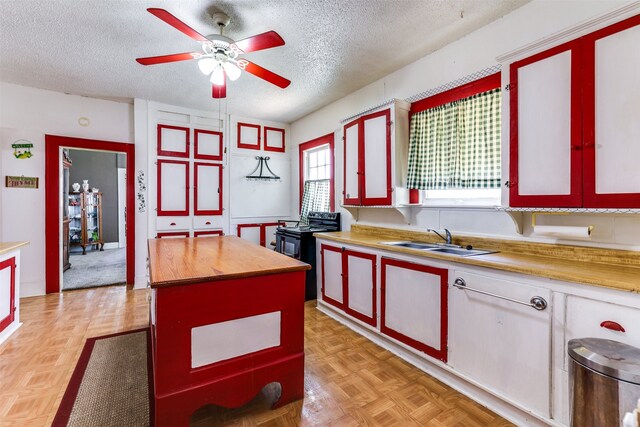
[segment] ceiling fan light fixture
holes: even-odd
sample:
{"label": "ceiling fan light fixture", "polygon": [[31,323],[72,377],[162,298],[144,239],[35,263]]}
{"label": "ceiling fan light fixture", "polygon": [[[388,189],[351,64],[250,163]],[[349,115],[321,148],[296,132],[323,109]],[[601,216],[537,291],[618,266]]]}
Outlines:
{"label": "ceiling fan light fixture", "polygon": [[211,79],[210,80],[213,85],[220,86],[224,86],[225,84],[225,75],[224,70],[220,64],[217,64],[214,69],[211,75]]}
{"label": "ceiling fan light fixture", "polygon": [[221,64],[230,80],[234,81],[238,79],[239,78],[241,74],[241,70],[234,63],[230,62],[225,62]]}
{"label": "ceiling fan light fixture", "polygon": [[203,74],[207,75],[211,74],[216,66],[217,62],[212,58],[203,58],[198,61],[198,66],[200,70]]}

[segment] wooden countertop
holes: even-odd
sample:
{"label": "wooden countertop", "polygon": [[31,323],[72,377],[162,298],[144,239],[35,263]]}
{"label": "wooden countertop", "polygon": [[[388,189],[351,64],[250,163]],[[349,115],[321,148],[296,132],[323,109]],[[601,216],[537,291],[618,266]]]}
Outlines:
{"label": "wooden countertop", "polygon": [[310,265],[257,245],[234,236],[223,236],[225,237],[148,239],[150,281],[152,287],[160,287],[209,281],[224,280],[272,274],[300,271],[311,269]]}
{"label": "wooden countertop", "polygon": [[9,252],[29,244],[29,241],[19,241],[17,242],[0,242],[0,255],[3,255]]}
{"label": "wooden countertop", "polygon": [[[484,267],[565,281],[640,293],[640,252],[602,249],[602,257],[597,257],[598,250],[593,248],[581,248],[570,246],[516,242],[510,246],[510,241],[502,240],[497,248],[495,239],[487,239],[484,246],[482,238],[476,238],[473,245],[477,249],[493,249],[501,252],[490,254],[465,257],[380,244],[379,242],[401,240],[430,241],[421,238],[425,233],[416,233],[399,230],[396,237],[390,228],[378,234],[374,227],[356,226],[349,232],[314,233],[319,238],[349,244],[359,245],[388,251],[414,255],[462,264]],[[522,246],[534,246],[529,252]],[[576,252],[586,252],[592,256],[590,260],[585,254]],[[547,252],[547,256],[539,255]],[[621,262],[611,261],[617,259]],[[545,247],[550,247],[545,252]]]}

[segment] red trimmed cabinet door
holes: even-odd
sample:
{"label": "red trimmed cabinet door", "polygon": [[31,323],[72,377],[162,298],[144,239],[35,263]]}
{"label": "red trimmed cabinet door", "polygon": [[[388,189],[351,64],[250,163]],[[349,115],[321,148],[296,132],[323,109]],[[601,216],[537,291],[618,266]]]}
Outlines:
{"label": "red trimmed cabinet door", "polygon": [[640,14],[631,18],[590,34],[584,37],[584,93],[583,97],[584,181],[583,205],[587,208],[640,208],[640,168],[637,163],[640,158],[640,81],[637,74],[640,67]]}
{"label": "red trimmed cabinet door", "polygon": [[581,77],[580,68],[572,66],[581,62],[581,45],[577,41],[567,43],[512,64],[510,70],[510,207],[580,207],[582,203],[582,176]]}
{"label": "red trimmed cabinet door", "polygon": [[345,313],[372,326],[377,326],[376,275],[376,256],[372,254],[357,252],[352,250],[344,250],[342,262],[344,287],[345,293]]}
{"label": "red trimmed cabinet door", "polygon": [[387,205],[392,204],[392,186],[391,163],[392,159],[391,146],[391,110],[387,109],[369,114],[344,125],[344,205],[362,205],[366,206]]}
{"label": "red trimmed cabinet door", "polygon": [[322,300],[327,303],[344,311],[345,305],[343,275],[343,260],[342,256],[343,248],[332,246],[322,243],[320,251],[321,255],[322,280],[321,289]]}
{"label": "red trimmed cabinet door", "polygon": [[157,160],[157,180],[158,184],[157,191],[157,216],[185,216],[189,215],[189,161],[167,160]]}
{"label": "red trimmed cabinet door", "polygon": [[381,332],[388,336],[444,362],[447,362],[447,343],[448,323],[447,288],[448,270],[384,257],[381,260]]}
{"label": "red trimmed cabinet door", "polygon": [[376,255],[356,251],[340,247],[322,244],[321,248],[322,268],[322,285],[321,292],[323,301],[340,309],[350,316],[372,326],[377,326],[376,272]]}
{"label": "red trimmed cabinet door", "polygon": [[195,215],[222,215],[222,205],[223,195],[222,191],[223,169],[222,165],[218,164],[212,164],[196,162],[194,165],[194,211]]}
{"label": "red trimmed cabinet door", "polygon": [[7,328],[15,320],[15,316],[16,306],[15,308],[16,268],[15,257],[12,257],[0,262],[0,332]]}

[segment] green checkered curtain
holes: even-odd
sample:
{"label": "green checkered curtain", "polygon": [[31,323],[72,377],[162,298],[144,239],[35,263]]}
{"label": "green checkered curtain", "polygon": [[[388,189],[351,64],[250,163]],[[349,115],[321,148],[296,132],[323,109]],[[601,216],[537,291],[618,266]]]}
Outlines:
{"label": "green checkered curtain", "polygon": [[308,213],[314,211],[328,212],[330,209],[330,179],[325,179],[323,180],[307,180],[304,184],[300,216],[300,224],[308,224]]}
{"label": "green checkered curtain", "polygon": [[499,88],[423,111],[412,116],[410,127],[409,158],[407,188],[430,190],[500,188],[500,178],[501,93]]}

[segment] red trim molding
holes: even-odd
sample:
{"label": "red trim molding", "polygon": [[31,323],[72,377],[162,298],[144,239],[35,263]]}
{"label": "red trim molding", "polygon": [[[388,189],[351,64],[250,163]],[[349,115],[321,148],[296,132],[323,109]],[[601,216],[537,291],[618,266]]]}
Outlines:
{"label": "red trim molding", "polygon": [[331,163],[330,170],[330,210],[335,211],[335,169],[334,146],[334,134],[331,133],[320,137],[300,144],[299,147],[299,212],[302,208],[302,202],[304,187],[304,172],[305,168],[304,161],[304,153],[309,150],[325,145],[329,145]]}
{"label": "red trim molding", "polygon": [[[221,164],[214,164],[195,162],[194,165],[194,215],[222,215],[223,210],[222,206],[223,196],[223,168]],[[218,169],[219,186],[217,190],[210,187],[207,182],[203,184],[208,190],[217,191],[219,208],[214,210],[203,210],[199,209],[198,200],[198,187],[199,183],[198,178],[198,171],[199,167],[212,167]],[[188,205],[188,198],[187,203]]]}
{"label": "red trim molding", "polygon": [[[448,270],[399,260],[382,257],[381,262],[381,326],[380,331],[386,335],[442,361],[446,363],[447,359],[448,314]],[[393,266],[423,272],[434,275],[440,276],[440,349],[435,348],[405,335],[388,327],[385,322],[386,306],[386,266]]]}
{"label": "red trim molding", "polygon": [[[205,130],[199,129],[194,129],[194,159],[204,160],[221,161],[223,160],[223,132]],[[199,135],[201,134],[213,135],[218,136],[219,140],[219,155],[200,154],[199,149]]]}
{"label": "red trim molding", "polygon": [[[159,159],[157,162],[157,216],[185,216],[189,215],[189,161]],[[172,211],[162,209],[162,187],[161,183],[162,169],[162,164],[175,164],[184,165],[185,169],[185,209]]]}
{"label": "red trim molding", "polygon": [[[372,326],[377,327],[377,301],[376,292],[377,288],[376,271],[376,255],[365,253],[345,249],[342,254],[343,288],[344,309],[346,313],[355,318]],[[350,278],[349,267],[349,257],[354,257],[369,260],[371,264],[372,290],[371,288],[372,298],[372,305],[371,309],[372,313],[371,317],[353,309],[349,305],[349,282]],[[323,273],[323,280],[324,278],[324,271]]]}
{"label": "red trim molding", "polygon": [[158,232],[156,236],[156,238],[170,237],[181,237],[188,238],[189,236],[189,232],[187,231],[182,232],[178,231],[174,232]]}
{"label": "red trim molding", "polygon": [[410,111],[410,116],[417,113],[441,105],[469,97],[479,93],[485,92],[494,89],[499,88],[501,84],[501,74],[499,72],[468,83],[415,102],[411,104]]}
{"label": "red trim molding", "polygon": [[[55,293],[60,291],[61,268],[60,257],[61,244],[60,239],[60,198],[62,193],[60,187],[61,162],[61,147],[99,150],[104,151],[126,153],[126,174],[130,177],[135,177],[135,148],[134,144],[114,142],[50,135],[45,135],[45,245],[46,293]],[[135,219],[126,222],[126,278],[129,288],[133,288],[135,273]],[[126,186],[126,212],[127,218],[134,219],[136,215],[135,205],[136,207],[134,183],[136,179],[128,179]]]}
{"label": "red trim molding", "polygon": [[[345,310],[345,306],[346,296],[344,290],[344,280],[342,280],[343,302],[340,302],[326,295],[325,290],[325,279],[326,275],[325,266],[325,252],[328,251],[337,252],[341,254],[341,267],[344,271],[344,260],[342,257],[343,248],[331,246],[325,244],[321,244],[320,254],[321,256],[322,281],[321,288],[321,292],[323,301],[332,305],[342,310]],[[341,277],[343,276],[344,272],[341,272]]]}
{"label": "red trim molding", "polygon": [[[261,134],[260,130],[261,126],[259,125],[237,122],[237,148],[247,149],[260,150],[260,142]],[[253,128],[257,129],[256,136],[257,134],[257,139],[255,143],[249,142],[244,142],[242,139],[242,127]]]}
{"label": "red trim molding", "polygon": [[16,309],[15,304],[16,268],[15,257],[12,257],[0,262],[0,271],[10,267],[10,298],[9,311],[8,315],[4,318],[0,320],[0,332],[6,329],[15,319],[15,313]]}
{"label": "red trim molding", "polygon": [[[167,125],[157,124],[157,156],[168,156],[173,157],[188,158],[189,156],[190,141],[189,134],[189,128]],[[162,129],[168,129],[182,131],[185,133],[185,152],[179,151],[162,150]]]}
{"label": "red trim molding", "polygon": [[[264,134],[264,151],[281,152],[285,152],[285,129],[264,126],[263,130]],[[269,145],[268,135],[268,131],[277,132],[282,133],[282,147],[272,146]]]}

